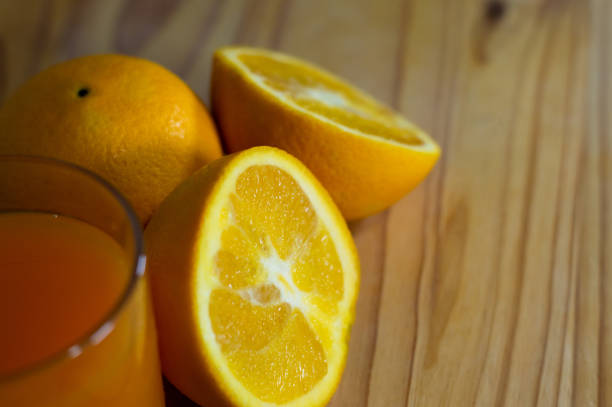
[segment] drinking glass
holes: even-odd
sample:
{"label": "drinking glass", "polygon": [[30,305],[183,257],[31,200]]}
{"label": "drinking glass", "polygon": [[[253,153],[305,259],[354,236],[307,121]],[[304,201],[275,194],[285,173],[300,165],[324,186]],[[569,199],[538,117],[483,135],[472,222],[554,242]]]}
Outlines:
{"label": "drinking glass", "polygon": [[19,156],[0,156],[0,406],[23,407],[165,406],[154,323],[147,285],[141,228],[139,221],[126,201],[113,187],[96,175],[74,165],[51,159]]}

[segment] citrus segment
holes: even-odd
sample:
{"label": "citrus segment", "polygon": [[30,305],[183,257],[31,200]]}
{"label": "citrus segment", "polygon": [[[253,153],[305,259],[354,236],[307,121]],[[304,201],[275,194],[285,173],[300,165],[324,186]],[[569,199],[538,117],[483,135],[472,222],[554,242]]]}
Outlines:
{"label": "citrus segment", "polygon": [[[311,390],[327,372],[327,362],[324,350],[316,335],[303,315],[300,311],[291,311],[287,304],[267,309],[258,306],[249,306],[253,309],[245,310],[249,305],[242,303],[240,308],[228,304],[216,303],[215,291],[211,300],[211,318],[214,313],[212,309],[222,309],[226,307],[230,311],[224,321],[213,320],[220,325],[212,325],[218,340],[223,335],[236,338],[240,344],[233,349],[224,352],[231,370],[247,389],[260,400],[277,403],[284,403],[303,395]],[[248,316],[250,323],[242,330],[234,324],[235,315],[231,314],[237,311],[241,313],[248,311],[242,317]],[[264,335],[256,335],[267,328],[271,330]],[[227,331],[228,325],[234,328]]]}
{"label": "citrus segment", "polygon": [[259,262],[258,253],[242,231],[234,225],[223,231],[221,238],[221,245],[223,249],[218,251],[215,264],[219,276],[220,282],[227,287],[236,289],[253,285],[263,280],[262,270]]}
{"label": "citrus segment", "polygon": [[247,169],[244,173],[240,175],[236,183],[236,191],[231,198],[238,226],[242,227],[259,245],[265,247],[268,239],[267,251],[274,250],[281,259],[287,259],[304,242],[315,226],[315,215],[307,197],[288,174],[273,166],[262,165]]}
{"label": "citrus segment", "polygon": [[[196,401],[204,404],[213,394],[220,405],[245,405],[320,406],[328,401],[339,381],[346,355],[346,346],[357,292],[358,266],[355,249],[345,223],[322,187],[301,163],[282,151],[265,146],[226,157],[199,171],[167,198],[145,232],[151,259],[150,267],[156,313],[160,330],[160,345],[165,374],[176,386]],[[165,312],[186,296],[190,298],[189,315],[176,316]],[[187,260],[178,269],[172,258],[182,253]],[[182,234],[182,250],[175,246],[177,232]],[[182,213],[190,216],[174,216],[182,206]],[[187,245],[184,236],[192,236]]]}
{"label": "citrus segment", "polygon": [[327,372],[327,362],[323,348],[315,336],[309,324],[301,313],[296,311],[289,321],[282,335],[278,336],[266,349],[259,353],[247,352],[239,352],[229,357],[233,371],[243,378],[246,387],[261,400],[273,403],[281,404],[295,399],[311,391]]}
{"label": "citrus segment", "polygon": [[331,119],[336,123],[359,131],[365,134],[370,134],[407,144],[418,145],[424,144],[424,140],[416,135],[418,130],[389,109],[375,102],[349,86],[332,78],[315,68],[280,58],[273,58],[266,55],[244,53],[237,55],[237,59],[253,74],[255,79],[267,87],[276,91],[281,98],[287,98],[297,105],[323,118]]}
{"label": "citrus segment", "polygon": [[212,292],[210,302],[210,316],[212,325],[217,341],[224,353],[233,353],[237,351],[259,351],[269,344],[272,340],[280,335],[291,314],[291,307],[285,303],[264,306],[256,305],[249,299],[228,290],[217,289]]}

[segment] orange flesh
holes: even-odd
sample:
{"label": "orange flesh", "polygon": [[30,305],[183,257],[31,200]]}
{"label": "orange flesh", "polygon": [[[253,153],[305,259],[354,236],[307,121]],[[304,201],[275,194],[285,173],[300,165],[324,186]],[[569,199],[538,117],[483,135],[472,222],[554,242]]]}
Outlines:
{"label": "orange flesh", "polygon": [[211,291],[209,313],[216,338],[232,372],[252,394],[264,401],[283,403],[292,400],[310,391],[327,373],[327,360],[326,349],[330,342],[330,333],[324,327],[335,322],[337,306],[344,296],[344,283],[341,265],[331,237],[302,189],[287,173],[274,166],[260,165],[250,167],[240,175],[226,205],[228,224],[220,233],[221,247],[216,254],[214,268],[220,285]]}
{"label": "orange flesh", "polygon": [[365,134],[378,136],[387,139],[414,146],[423,144],[422,140],[414,134],[413,130],[403,125],[394,112],[384,106],[365,98],[347,85],[337,80],[332,79],[309,67],[261,55],[243,53],[237,57],[240,61],[267,86],[282,93],[299,106],[307,110]]}

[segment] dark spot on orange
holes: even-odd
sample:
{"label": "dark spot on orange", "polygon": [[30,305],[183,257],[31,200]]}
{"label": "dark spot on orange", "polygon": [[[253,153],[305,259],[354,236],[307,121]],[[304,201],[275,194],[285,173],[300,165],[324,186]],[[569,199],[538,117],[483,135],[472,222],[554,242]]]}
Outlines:
{"label": "dark spot on orange", "polygon": [[87,96],[90,92],[90,89],[85,87],[81,88],[80,88],[77,93],[78,97],[83,98]]}

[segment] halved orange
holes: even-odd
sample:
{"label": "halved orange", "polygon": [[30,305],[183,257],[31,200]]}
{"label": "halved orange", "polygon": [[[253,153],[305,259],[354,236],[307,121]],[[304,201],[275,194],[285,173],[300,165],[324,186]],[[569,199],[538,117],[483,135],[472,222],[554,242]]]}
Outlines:
{"label": "halved orange", "polygon": [[352,238],[340,213],[327,193],[305,166],[287,153],[271,147],[258,147],[221,158],[203,168],[178,187],[162,204],[145,230],[148,261],[164,373],[175,386],[193,400],[203,405],[236,406],[322,406],[329,400],[339,382],[346,358],[349,332],[358,290],[359,264]]}
{"label": "halved orange", "polygon": [[317,67],[295,58],[279,53],[261,49],[241,47],[226,47],[218,50],[214,55],[211,87],[212,109],[219,125],[221,134],[230,151],[237,151],[257,145],[269,145],[284,149],[302,161],[317,177],[333,198],[347,219],[361,218],[384,209],[395,202],[421,182],[431,170],[438,158],[440,150],[436,143],[414,124],[359,90]]}

